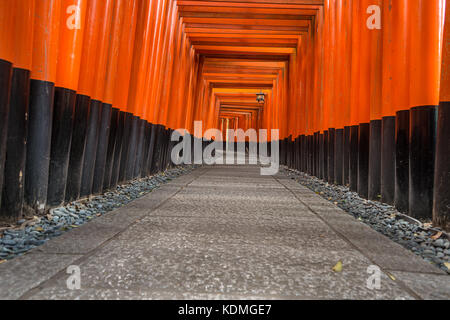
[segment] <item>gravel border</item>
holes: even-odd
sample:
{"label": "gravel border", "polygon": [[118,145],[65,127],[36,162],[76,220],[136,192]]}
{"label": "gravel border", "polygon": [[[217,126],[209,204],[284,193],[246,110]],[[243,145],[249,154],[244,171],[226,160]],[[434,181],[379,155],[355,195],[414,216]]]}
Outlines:
{"label": "gravel border", "polygon": [[78,200],[58,208],[51,209],[47,215],[40,217],[35,217],[31,220],[19,220],[16,225],[10,227],[4,228],[0,232],[0,263],[7,261],[24,254],[35,247],[42,245],[47,241],[96,218],[125,205],[136,199],[141,197],[151,192],[160,186],[177,177],[190,172],[199,165],[181,165],[166,171],[144,178],[134,180],[126,184],[120,185],[97,196],[92,196],[87,199]]}
{"label": "gravel border", "polygon": [[358,220],[368,225],[372,228],[393,240],[422,258],[428,262],[434,264],[442,270],[450,274],[450,237],[446,232],[439,228],[432,227],[431,224],[421,222],[413,218],[399,212],[394,206],[379,202],[363,199],[357,193],[353,192],[346,186],[332,185],[325,181],[293,169],[283,168],[284,173],[291,178],[337,206]]}

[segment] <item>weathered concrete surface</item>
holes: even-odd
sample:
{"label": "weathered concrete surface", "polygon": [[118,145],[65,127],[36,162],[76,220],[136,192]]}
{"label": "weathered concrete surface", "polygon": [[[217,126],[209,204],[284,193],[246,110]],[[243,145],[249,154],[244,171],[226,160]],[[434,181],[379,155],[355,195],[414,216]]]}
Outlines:
{"label": "weathered concrete surface", "polygon": [[[261,176],[257,166],[217,166],[200,168],[121,208],[48,242],[31,253],[0,265],[0,298],[9,299],[282,299],[450,299],[450,278],[439,270],[353,218],[304,187],[281,175],[273,177]],[[69,290],[65,282],[69,276],[65,269],[70,265],[78,265],[81,271],[81,290]],[[375,263],[382,269],[380,290],[367,288],[367,268]],[[343,272],[335,273],[331,268],[339,261],[343,261]]]}

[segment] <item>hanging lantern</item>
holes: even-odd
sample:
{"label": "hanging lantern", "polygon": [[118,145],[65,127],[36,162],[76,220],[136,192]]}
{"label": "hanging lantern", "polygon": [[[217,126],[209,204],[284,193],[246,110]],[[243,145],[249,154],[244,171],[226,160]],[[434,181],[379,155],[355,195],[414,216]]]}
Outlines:
{"label": "hanging lantern", "polygon": [[256,94],[256,99],[258,103],[263,104],[265,101],[265,95],[261,90],[261,92]]}

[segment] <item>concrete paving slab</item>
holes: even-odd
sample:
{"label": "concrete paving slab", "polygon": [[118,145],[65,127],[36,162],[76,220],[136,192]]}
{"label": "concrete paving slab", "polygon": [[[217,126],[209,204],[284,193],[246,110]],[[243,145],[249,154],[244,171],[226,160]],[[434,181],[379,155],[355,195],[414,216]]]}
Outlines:
{"label": "concrete paving slab", "polygon": [[[213,166],[196,169],[186,177],[176,179],[145,196],[57,238],[29,254],[0,265],[0,298],[55,299],[422,299],[440,299],[448,297],[448,276],[441,275],[439,270],[395,243],[344,213],[338,208],[310,190],[295,185],[295,181],[261,176],[257,166]],[[66,283],[68,275],[65,271],[68,265],[75,262],[81,268],[81,290],[68,290]],[[368,269],[373,263],[381,268],[381,289],[369,289],[367,285]],[[343,264],[343,272],[335,272],[331,269],[340,260]]]}
{"label": "concrete paving slab", "polygon": [[[395,298],[410,299],[410,295],[404,292],[398,284],[383,276],[384,290],[369,290],[366,285],[367,274],[366,269],[370,263],[361,255],[353,251],[307,250],[296,250],[291,248],[276,246],[232,245],[228,244],[203,246],[188,241],[181,247],[174,248],[170,242],[167,246],[157,245],[149,245],[147,241],[112,241],[87,261],[80,265],[82,282],[89,288],[112,290],[122,290],[159,292],[164,291],[189,293],[193,296],[202,293],[236,295],[249,295],[289,297],[325,299],[370,299]],[[344,260],[344,271],[338,274],[330,270],[339,259]],[[62,279],[52,287],[56,290],[63,288],[65,284]]]}
{"label": "concrete paving slab", "polygon": [[399,280],[403,282],[410,288],[418,295],[423,299],[428,300],[450,300],[450,277],[447,275],[443,275],[427,274],[419,273],[403,272],[395,271],[391,273]]}
{"label": "concrete paving slab", "polygon": [[29,253],[0,265],[0,299],[5,300],[18,299],[28,291],[49,279],[60,271],[65,269],[73,262],[80,258],[82,255],[67,255],[57,254],[35,253]]}

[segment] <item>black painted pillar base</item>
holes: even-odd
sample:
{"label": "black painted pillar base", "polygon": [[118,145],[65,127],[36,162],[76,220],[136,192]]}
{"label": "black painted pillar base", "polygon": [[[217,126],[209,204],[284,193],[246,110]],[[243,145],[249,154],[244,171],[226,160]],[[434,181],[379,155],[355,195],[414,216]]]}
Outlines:
{"label": "black painted pillar base", "polygon": [[347,186],[349,185],[349,180],[350,182],[349,176],[350,156],[350,136],[351,128],[350,126],[346,126],[344,127],[343,148],[343,184]]}
{"label": "black painted pillar base", "polygon": [[302,135],[302,165],[303,167],[302,172],[307,173],[308,167],[308,140],[307,135]]}
{"label": "black painted pillar base", "polygon": [[297,170],[302,171],[302,139],[302,135],[299,135],[298,140],[298,166]]}
{"label": "black painted pillar base", "polygon": [[[293,137],[291,151],[291,168],[294,169],[296,168],[297,154],[296,156],[297,142],[297,138]],[[279,140],[278,143],[280,142]]]}
{"label": "black painted pillar base", "polygon": [[155,151],[158,129],[157,125],[151,124],[149,125],[151,126],[150,133],[149,150],[146,162],[147,168],[146,175],[150,175],[152,172],[154,164],[154,159],[153,161]]}
{"label": "black painted pillar base", "polygon": [[319,174],[318,178],[321,179],[325,178],[324,177],[324,135],[325,134],[321,133],[319,135],[319,146],[318,144],[319,153],[318,160]]}
{"label": "black painted pillar base", "polygon": [[[153,156],[152,167],[151,173],[153,174],[159,172],[162,166],[161,160],[162,150],[162,146],[164,137],[163,137],[165,129],[163,125],[156,125],[156,132],[157,130]],[[194,143],[194,138],[195,140],[194,136],[192,140],[192,146]],[[193,157],[193,152],[191,156]]]}
{"label": "black painted pillar base", "polygon": [[358,139],[359,125],[352,125],[350,131],[350,145],[349,168],[349,178],[350,190],[357,193],[358,187]]}
{"label": "black painted pillar base", "polygon": [[303,159],[305,151],[304,143],[305,137],[304,135],[300,135],[299,140],[299,156],[298,154],[299,160],[299,171],[302,172],[303,172],[304,165],[304,161]]}
{"label": "black painted pillar base", "polygon": [[358,184],[357,191],[360,196],[367,199],[368,197],[368,189],[369,167],[369,160],[370,138],[370,123],[363,123],[359,125],[358,136]]}
{"label": "black painted pillar base", "polygon": [[309,175],[313,175],[313,137],[312,135],[308,135],[308,173]]}
{"label": "black painted pillar base", "polygon": [[433,223],[450,232],[450,151],[450,102],[441,102],[439,108],[437,131],[436,158],[435,178],[434,189]]}
{"label": "black painted pillar base", "polygon": [[[175,144],[171,140],[171,136],[174,130],[170,128],[169,127],[167,134],[167,153],[166,151],[167,159],[167,168],[169,169],[173,167],[173,165],[171,157],[171,153],[173,148]],[[206,145],[205,148],[210,145],[213,141],[212,139],[210,140],[208,140]],[[246,145],[244,141],[244,150],[246,150]]]}
{"label": "black painted pillar base", "polygon": [[323,180],[328,181],[328,164],[329,144],[329,131],[325,129],[324,133],[323,152],[323,164],[322,162],[323,168]]}
{"label": "black painted pillar base", "polygon": [[144,145],[146,136],[145,135],[147,122],[143,119],[139,119],[139,123],[138,142],[136,154],[136,163],[134,166],[134,170],[133,177],[136,178],[140,178],[141,176],[143,159],[144,155]]}
{"label": "black painted pillar base", "polygon": [[111,119],[112,105],[110,104],[103,103],[101,109],[100,120],[99,122],[100,126],[98,130],[98,139],[94,172],[92,188],[92,194],[98,194],[103,191],[103,187],[106,168],[106,164],[108,153],[110,130]]}
{"label": "black painted pillar base", "polygon": [[[8,132],[8,115],[10,103],[10,99],[12,78],[12,65],[10,62],[0,59],[0,191],[3,190],[4,173],[6,152],[6,148]],[[2,200],[2,192],[0,192],[0,203]]]}
{"label": "black painted pillar base", "polygon": [[309,166],[308,162],[309,156],[309,145],[308,136],[306,135],[304,135],[303,139],[304,139],[303,143],[304,153],[303,159],[304,163],[304,168],[303,172],[308,173]]}
{"label": "black painted pillar base", "polygon": [[311,155],[311,175],[314,176],[315,176],[315,137],[314,133],[310,136],[311,142],[311,147],[310,151]]}
{"label": "black painted pillar base", "polygon": [[123,131],[122,136],[122,143],[121,141],[122,148],[120,158],[120,166],[118,179],[117,183],[121,184],[126,181],[127,160],[130,147],[130,139],[132,128],[132,121],[133,115],[126,111],[125,115]]}
{"label": "black painted pillar base", "polygon": [[133,179],[135,161],[136,157],[137,147],[138,131],[139,121],[139,117],[134,115],[133,114],[131,121],[131,125],[129,141],[129,148],[127,154],[126,162],[126,166],[125,181],[129,181]]}
{"label": "black painted pillar base", "polygon": [[125,181],[129,181],[133,179],[135,161],[136,157],[138,133],[139,119],[137,116],[133,115],[131,119],[130,129],[129,144],[126,161]]}
{"label": "black painted pillar base", "polygon": [[295,165],[296,157],[295,153],[296,145],[296,140],[293,136],[291,143],[290,150],[290,154],[289,156],[291,165],[290,168],[295,169]]}
{"label": "black painted pillar base", "polygon": [[395,207],[401,212],[406,213],[409,209],[409,138],[410,118],[410,114],[409,110],[403,110],[396,113],[396,136],[395,138],[396,142],[395,183]]}
{"label": "black painted pillar base", "polygon": [[435,158],[437,118],[437,106],[423,106],[410,109],[410,147],[409,158],[410,162],[409,195],[409,214],[415,218],[428,219],[432,219]]}
{"label": "black painted pillar base", "polygon": [[328,159],[327,163],[328,169],[328,182],[332,184],[334,183],[335,177],[334,167],[335,163],[334,158],[335,160],[335,129],[333,128],[329,128],[328,131]]}
{"label": "black painted pillar base", "polygon": [[[1,112],[1,116],[6,118],[0,121],[8,120],[6,148],[6,156],[4,171],[3,196],[0,196],[1,202],[1,215],[15,221],[20,215],[21,217],[24,197],[24,178],[26,154],[26,144],[28,123],[27,118],[29,101],[30,79],[30,72],[24,69],[14,68],[13,71],[12,82],[10,94],[10,102],[8,107],[9,115],[5,115]],[[2,133],[6,128],[1,128]],[[0,164],[0,170],[3,170]]]}
{"label": "black painted pillar base", "polygon": [[285,141],[287,139],[282,139],[284,140],[280,140],[280,164],[282,165],[286,165],[286,158]]}
{"label": "black painted pillar base", "polygon": [[284,158],[283,160],[285,164],[285,165],[289,167],[289,139],[287,138],[286,137],[283,141],[283,158]]}
{"label": "black painted pillar base", "polygon": [[285,164],[286,166],[291,167],[290,159],[291,155],[290,153],[291,151],[290,138],[288,137],[283,140],[284,146],[284,156],[283,154]]}
{"label": "black painted pillar base", "polygon": [[92,194],[92,187],[94,174],[95,162],[97,151],[98,139],[98,135],[100,124],[101,111],[102,107],[102,102],[97,100],[91,100],[90,108],[87,127],[85,152],[83,162],[82,177],[81,182],[80,197],[86,197]]}
{"label": "black painted pillar base", "polygon": [[[170,148],[170,142],[169,144],[170,136],[170,128],[166,128],[165,132],[164,133],[164,147],[163,160],[164,162],[163,171],[167,170],[169,166],[170,158],[169,152]],[[202,156],[203,156],[203,152],[205,147],[209,144],[209,141],[207,140],[203,140]]]}
{"label": "black painted pillar base", "polygon": [[111,182],[112,171],[114,162],[114,154],[116,142],[116,138],[118,125],[119,117],[120,110],[116,108],[111,108],[111,120],[109,126],[109,130],[108,145],[106,157],[105,168],[105,172],[103,180],[103,191],[109,189]]}
{"label": "black painted pillar base", "polygon": [[24,211],[28,214],[44,213],[46,206],[48,188],[51,138],[53,114],[54,92],[54,83],[46,81],[34,80],[30,80],[30,99],[28,123],[27,154],[26,160],[24,202]]}
{"label": "black painted pillar base", "polygon": [[289,139],[290,145],[289,150],[289,154],[290,168],[295,168],[295,140],[291,135]]}
{"label": "black painted pillar base", "polygon": [[[164,127],[163,133],[162,136],[161,155],[160,165],[161,164],[159,171],[162,172],[166,170],[167,168],[167,143],[168,129]],[[201,146],[202,144],[202,147],[201,151],[203,155],[203,150],[205,145],[205,141],[201,140],[200,141]]]}
{"label": "black painted pillar base", "polygon": [[145,122],[144,136],[143,147],[143,154],[142,159],[141,170],[140,174],[142,178],[147,176],[147,171],[148,157],[150,148],[151,130],[151,124],[146,121]]}
{"label": "black painted pillar base", "polygon": [[85,149],[87,125],[90,105],[90,97],[78,94],[76,98],[74,123],[73,128],[70,152],[68,173],[65,198],[66,202],[70,202],[79,198],[80,194],[81,183],[83,163]]}
{"label": "black painted pillar base", "polygon": [[340,185],[344,184],[343,183],[343,162],[344,160],[343,155],[344,157],[343,149],[344,129],[336,129],[335,134],[335,141],[334,150],[335,154],[334,159],[334,180],[335,184]]}
{"label": "black painted pillar base", "polygon": [[372,120],[370,123],[370,138],[369,149],[370,147],[369,156],[369,168],[368,191],[368,198],[371,200],[380,200],[381,196],[381,129],[382,125],[381,120]]}
{"label": "black painted pillar base", "polygon": [[135,163],[133,177],[137,178],[141,176],[142,167],[144,152],[144,147],[146,127],[146,121],[143,119],[139,119],[138,132],[138,141],[136,155],[136,161]]}
{"label": "black painted pillar base", "polygon": [[119,111],[118,121],[116,133],[116,138],[114,150],[112,174],[111,175],[110,188],[117,186],[119,180],[121,164],[122,156],[122,149],[124,142],[124,138],[125,124],[128,114],[128,113],[123,111]]}
{"label": "black painted pillar base", "polygon": [[75,110],[76,96],[76,92],[65,88],[57,87],[55,89],[54,110],[53,117],[52,134],[51,149],[47,201],[47,208],[61,206],[64,202],[67,182],[69,161]]}
{"label": "black painted pillar base", "polygon": [[289,167],[292,169],[294,168],[295,156],[294,149],[295,151],[295,139],[293,140],[289,140],[288,157],[288,158]]}
{"label": "black painted pillar base", "polygon": [[381,202],[393,205],[395,197],[395,116],[389,116],[387,117],[383,117],[382,122],[381,156]]}
{"label": "black painted pillar base", "polygon": [[291,137],[287,137],[289,138],[286,138],[286,165],[290,168],[292,168],[292,160],[291,156],[292,152],[292,144]]}
{"label": "black painted pillar base", "polygon": [[313,164],[314,172],[314,176],[318,177],[319,175],[319,132],[315,132],[317,133],[314,133],[314,158],[314,166]]}
{"label": "black painted pillar base", "polygon": [[309,153],[308,146],[308,137],[307,135],[303,135],[302,138],[302,162],[303,168],[302,172],[307,173],[308,171],[308,151]]}
{"label": "black painted pillar base", "polygon": [[[175,165],[172,161],[172,151],[176,144],[176,142],[171,140],[174,131],[173,129],[169,129],[168,136],[168,142],[169,146],[168,153],[168,167],[171,168],[175,167]],[[245,150],[250,150],[249,148],[249,144],[247,141],[245,144]],[[212,144],[215,141],[211,139],[212,140],[209,140],[208,146]],[[215,151],[213,155],[214,157],[215,155]]]}

